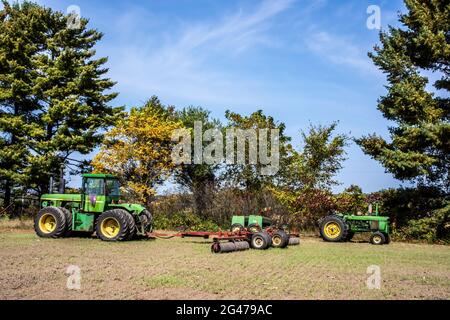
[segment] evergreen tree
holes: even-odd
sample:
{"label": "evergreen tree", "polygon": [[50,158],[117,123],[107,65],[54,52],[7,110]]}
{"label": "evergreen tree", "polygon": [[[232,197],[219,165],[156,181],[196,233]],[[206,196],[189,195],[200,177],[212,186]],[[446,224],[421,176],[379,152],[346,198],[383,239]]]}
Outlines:
{"label": "evergreen tree", "polygon": [[30,154],[27,144],[39,130],[37,113],[40,109],[39,100],[36,88],[38,75],[37,66],[37,57],[45,44],[45,38],[41,37],[45,30],[45,26],[43,17],[45,13],[41,7],[27,2],[20,6],[16,4],[11,6],[3,0],[3,8],[0,12],[0,179],[4,192],[4,206],[8,207],[11,197],[11,189],[24,184],[28,178],[23,171],[28,164],[27,160]]}
{"label": "evergreen tree", "polygon": [[[0,50],[1,78],[1,93],[0,98],[2,110],[1,119],[2,152],[0,156],[0,161],[10,164],[0,173],[4,179],[34,188],[41,192],[47,191],[50,174],[56,174],[72,152],[87,154],[102,140],[102,135],[99,131],[113,124],[121,114],[120,109],[111,107],[108,103],[118,95],[109,91],[115,83],[104,77],[108,70],[104,65],[108,58],[96,58],[94,46],[102,37],[101,33],[87,27],[88,19],[80,18],[77,24],[72,24],[74,17],[29,2],[17,3],[11,6],[4,0],[4,8],[1,13],[2,22],[0,38],[3,42]],[[11,114],[15,119],[13,129],[7,126],[11,121]]]}
{"label": "evergreen tree", "polygon": [[[405,0],[408,13],[399,15],[403,28],[390,27],[388,32],[380,33],[381,46],[375,46],[375,52],[369,54],[373,61],[387,76],[388,83],[387,87],[388,93],[379,99],[378,108],[386,118],[397,123],[397,126],[390,128],[391,142],[386,141],[381,137],[374,134],[360,138],[357,142],[365,152],[377,160],[398,179],[415,181],[421,184],[435,185],[448,192],[450,188],[449,174],[450,168],[450,100],[448,95],[450,88],[450,3],[445,0]],[[427,91],[428,78],[423,75],[425,71],[440,75],[440,79],[433,83],[434,88],[433,92]]]}

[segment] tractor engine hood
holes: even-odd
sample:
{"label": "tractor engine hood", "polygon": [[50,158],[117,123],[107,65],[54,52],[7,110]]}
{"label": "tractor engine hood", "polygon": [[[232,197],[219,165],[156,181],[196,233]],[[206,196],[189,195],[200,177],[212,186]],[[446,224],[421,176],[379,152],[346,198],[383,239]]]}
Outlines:
{"label": "tractor engine hood", "polygon": [[146,209],[145,207],[139,204],[123,203],[119,203],[121,204],[110,204],[109,207],[120,208],[124,208],[125,210],[134,212],[138,214],[139,214]]}

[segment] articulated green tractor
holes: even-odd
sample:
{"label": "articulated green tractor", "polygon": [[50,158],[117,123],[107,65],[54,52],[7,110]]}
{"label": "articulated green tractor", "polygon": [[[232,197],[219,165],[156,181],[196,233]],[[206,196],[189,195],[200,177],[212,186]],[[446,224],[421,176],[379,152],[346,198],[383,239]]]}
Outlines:
{"label": "articulated green tractor", "polygon": [[82,174],[82,194],[42,194],[40,201],[41,209],[35,218],[34,227],[38,236],[48,238],[66,237],[72,234],[93,234],[94,230],[98,238],[107,241],[118,241],[129,240],[136,236],[144,235],[152,230],[152,217],[149,211],[143,206],[138,204],[120,203],[119,182],[115,176],[107,174]]}
{"label": "articulated green tractor", "polygon": [[367,232],[371,232],[370,243],[378,245],[390,243],[389,228],[389,217],[383,216],[379,216],[378,205],[376,205],[375,213],[372,215],[370,207],[369,211],[369,215],[334,214],[332,214],[325,217],[319,222],[320,228],[320,235],[325,241],[338,242],[350,241],[356,233]]}

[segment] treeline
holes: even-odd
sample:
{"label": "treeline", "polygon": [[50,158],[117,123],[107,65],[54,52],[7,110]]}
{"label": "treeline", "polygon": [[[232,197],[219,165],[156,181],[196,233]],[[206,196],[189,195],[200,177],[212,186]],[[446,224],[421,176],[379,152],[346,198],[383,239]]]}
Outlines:
{"label": "treeline", "polygon": [[[112,91],[114,82],[107,77],[106,58],[96,58],[95,45],[103,36],[101,32],[88,28],[88,20],[59,12],[27,1],[11,4],[4,0],[0,14],[0,179],[3,212],[18,213],[14,208],[14,199],[37,196],[48,191],[51,176],[57,182],[63,168],[73,174],[94,170],[118,174],[124,185],[124,195],[131,200],[144,203],[153,209],[159,224],[163,226],[180,221],[197,228],[226,225],[231,214],[250,214],[264,210],[279,222],[305,228],[312,227],[319,217],[332,211],[365,212],[367,203],[380,202],[382,212],[391,215],[395,231],[399,237],[448,241],[450,227],[449,214],[450,168],[450,101],[449,97],[450,25],[450,8],[444,0],[428,2],[405,0],[407,12],[399,17],[402,28],[391,28],[380,34],[380,42],[369,55],[376,65],[387,77],[386,94],[378,100],[378,109],[391,124],[389,140],[374,134],[357,138],[335,133],[337,124],[312,125],[301,133],[302,149],[294,148],[285,132],[285,125],[260,110],[246,116],[229,110],[225,114],[225,124],[212,118],[208,110],[200,107],[177,108],[163,104],[154,96],[142,106],[131,108],[129,112],[111,106],[111,101],[118,95]],[[174,130],[185,129],[194,138],[195,121],[202,123],[200,135],[213,128],[223,133],[229,128],[278,130],[279,153],[277,171],[272,175],[261,174],[262,162],[252,163],[248,157],[246,163],[173,163],[173,153],[178,143],[172,139]],[[330,191],[337,183],[335,177],[345,158],[345,146],[353,140],[371,157],[382,164],[398,180],[411,182],[414,187],[408,189],[386,190],[367,195],[354,185],[338,196]],[[156,196],[155,189],[169,179],[181,189],[177,195]],[[92,161],[74,161],[72,153],[87,154],[99,146],[100,150]],[[423,71],[435,74],[438,80],[430,84]],[[272,144],[268,141],[266,146],[269,153]],[[257,139],[262,131],[257,131]]]}

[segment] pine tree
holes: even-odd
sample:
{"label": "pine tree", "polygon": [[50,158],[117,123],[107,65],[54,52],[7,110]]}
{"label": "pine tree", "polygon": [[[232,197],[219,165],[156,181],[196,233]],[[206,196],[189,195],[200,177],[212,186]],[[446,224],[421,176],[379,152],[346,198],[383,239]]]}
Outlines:
{"label": "pine tree", "polygon": [[[448,95],[450,88],[450,2],[443,0],[405,0],[408,13],[399,15],[403,28],[390,27],[388,32],[380,33],[381,46],[375,46],[375,52],[369,54],[373,61],[388,76],[387,94],[379,99],[378,108],[387,119],[397,123],[397,126],[390,128],[391,142],[386,141],[381,137],[374,134],[357,139],[357,143],[362,147],[363,151],[377,160],[398,179],[415,181],[421,184],[437,186],[448,192],[450,188],[449,174],[450,168],[450,100]],[[428,79],[424,74],[424,70],[442,77],[433,83],[434,88],[432,92],[427,89]]]}
{"label": "pine tree", "polygon": [[[1,175],[8,181],[14,181],[27,187],[33,187],[41,193],[47,191],[50,174],[56,174],[72,152],[87,154],[102,140],[102,135],[99,131],[106,128],[115,122],[121,114],[120,109],[109,106],[109,102],[116,97],[117,93],[109,92],[115,83],[104,76],[108,69],[104,67],[108,58],[96,58],[94,46],[103,36],[99,31],[87,28],[88,20],[81,18],[72,24],[74,17],[29,2],[17,3],[11,6],[4,0],[4,9],[1,13],[2,20],[1,35],[2,46],[0,50],[1,68],[1,93],[0,100],[2,104],[1,122],[2,150],[0,154],[0,161],[9,164]],[[12,114],[14,118],[14,128],[7,127]]]}
{"label": "pine tree", "polygon": [[0,178],[2,182],[4,193],[4,206],[8,207],[11,197],[11,189],[23,184],[27,179],[24,169],[28,165],[27,160],[30,154],[27,144],[30,138],[34,137],[39,128],[36,122],[36,113],[40,108],[36,90],[37,78],[36,58],[40,51],[45,45],[45,39],[40,36],[45,29],[43,21],[44,11],[40,6],[25,2],[21,7],[17,4],[11,6],[3,0],[3,8],[0,12]]}

